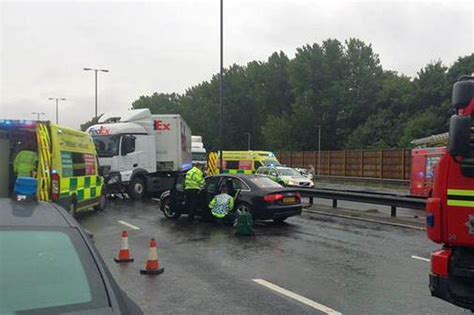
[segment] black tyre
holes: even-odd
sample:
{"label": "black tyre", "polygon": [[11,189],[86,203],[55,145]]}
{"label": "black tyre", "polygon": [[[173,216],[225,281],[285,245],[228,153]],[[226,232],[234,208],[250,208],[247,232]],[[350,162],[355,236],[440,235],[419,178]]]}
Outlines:
{"label": "black tyre", "polygon": [[95,211],[104,211],[107,205],[107,198],[105,194],[106,193],[102,193],[101,197],[100,195],[99,203],[93,207]]}
{"label": "black tyre", "polygon": [[250,205],[246,203],[239,203],[236,208],[236,210],[240,211],[241,212],[247,212],[251,213],[252,211],[250,210],[252,210]]}
{"label": "black tyre", "polygon": [[130,183],[129,194],[132,198],[136,200],[140,200],[144,197],[145,193],[145,188],[146,190],[145,184],[143,179],[139,177],[134,177]]}
{"label": "black tyre", "polygon": [[164,198],[166,199],[162,200],[161,209],[162,210],[165,217],[169,219],[178,219],[180,216],[180,214],[172,209],[171,205],[170,204],[170,198]]}

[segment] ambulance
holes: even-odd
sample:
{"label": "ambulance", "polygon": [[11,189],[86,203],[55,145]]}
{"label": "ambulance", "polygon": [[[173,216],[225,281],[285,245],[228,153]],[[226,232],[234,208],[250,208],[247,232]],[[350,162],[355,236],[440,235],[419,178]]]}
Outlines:
{"label": "ambulance", "polygon": [[[264,166],[281,166],[274,153],[267,151],[223,151],[222,157],[223,161],[223,173],[238,174],[254,174],[259,167]],[[209,167],[209,174],[214,175],[219,173],[219,152],[214,152],[210,154],[208,163]]]}
{"label": "ambulance", "polygon": [[[89,209],[104,210],[106,203],[103,180],[99,173],[99,169],[96,149],[91,136],[87,133],[54,124],[46,121],[12,120],[0,119],[0,197],[13,197],[15,189],[15,184],[18,178],[30,178],[37,182],[37,200],[57,203],[69,211],[73,215],[77,212]],[[34,158],[31,171],[26,175],[19,175],[15,161],[21,151],[27,151]]]}

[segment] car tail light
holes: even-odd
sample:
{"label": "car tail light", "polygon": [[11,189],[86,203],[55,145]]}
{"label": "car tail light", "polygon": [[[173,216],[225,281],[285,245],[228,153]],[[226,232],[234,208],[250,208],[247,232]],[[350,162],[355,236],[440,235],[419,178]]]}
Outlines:
{"label": "car tail light", "polygon": [[285,197],[281,194],[272,194],[264,196],[264,201],[268,203],[272,203],[283,199]]}
{"label": "car tail light", "polygon": [[298,200],[300,201],[302,198],[301,194],[298,192],[295,194],[297,199]]}
{"label": "car tail light", "polygon": [[51,176],[51,197],[53,201],[55,201],[59,199],[60,191],[60,177],[58,173],[53,173]]}
{"label": "car tail light", "polygon": [[449,262],[452,255],[452,251],[450,248],[446,248],[432,253],[431,260],[431,270],[433,274],[443,277],[448,277],[449,273]]}

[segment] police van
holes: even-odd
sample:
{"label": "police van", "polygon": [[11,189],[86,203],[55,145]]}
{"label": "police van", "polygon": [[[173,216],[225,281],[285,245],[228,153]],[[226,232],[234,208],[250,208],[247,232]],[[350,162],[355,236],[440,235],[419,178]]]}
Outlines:
{"label": "police van", "polygon": [[37,195],[38,200],[57,203],[73,214],[79,211],[89,209],[101,210],[105,208],[106,202],[103,179],[99,174],[99,168],[95,145],[90,135],[84,132],[57,125],[46,121],[10,120],[0,119],[0,197],[14,196],[15,185],[18,179],[30,179],[37,184]]}

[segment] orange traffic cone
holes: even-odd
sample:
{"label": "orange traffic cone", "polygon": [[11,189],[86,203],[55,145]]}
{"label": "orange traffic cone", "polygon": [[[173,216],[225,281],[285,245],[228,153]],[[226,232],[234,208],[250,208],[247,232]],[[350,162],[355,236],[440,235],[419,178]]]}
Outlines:
{"label": "orange traffic cone", "polygon": [[160,266],[158,260],[157,249],[157,245],[156,240],[152,238],[150,242],[150,246],[149,250],[148,259],[146,263],[145,269],[141,269],[140,272],[142,274],[160,274],[164,272],[164,267],[160,268]]}
{"label": "orange traffic cone", "polygon": [[128,232],[123,230],[122,235],[121,244],[121,248],[119,252],[118,257],[114,258],[115,262],[120,263],[128,262],[132,262],[135,260],[131,257],[131,253],[129,249],[128,242]]}

